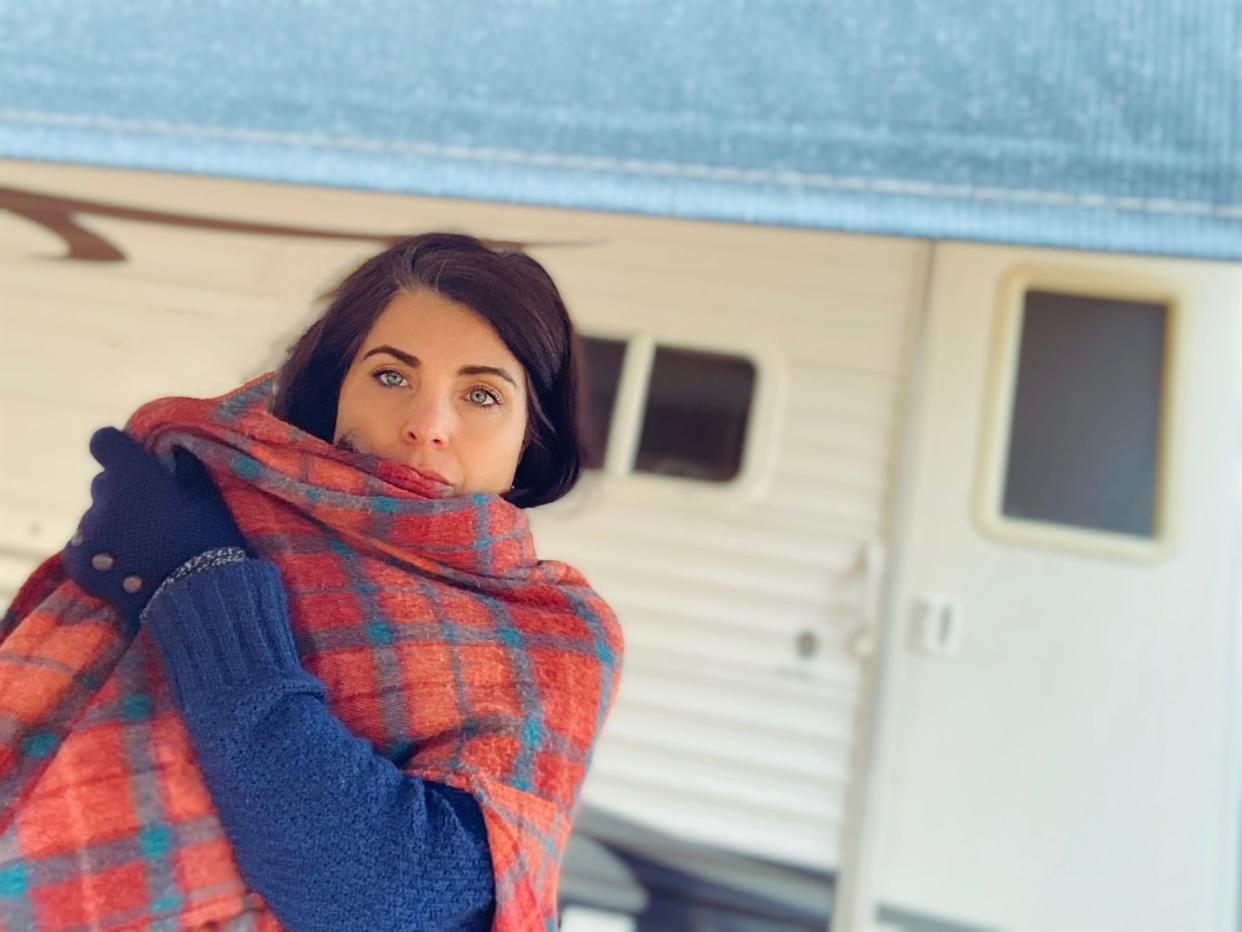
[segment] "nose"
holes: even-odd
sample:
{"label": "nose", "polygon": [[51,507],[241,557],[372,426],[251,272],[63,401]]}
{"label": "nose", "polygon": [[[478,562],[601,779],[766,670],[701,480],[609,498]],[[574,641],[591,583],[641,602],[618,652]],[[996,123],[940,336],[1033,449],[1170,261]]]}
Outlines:
{"label": "nose", "polygon": [[425,445],[440,449],[447,444],[450,431],[449,420],[451,416],[444,405],[436,398],[420,393],[410,402],[402,429],[402,439],[408,444]]}

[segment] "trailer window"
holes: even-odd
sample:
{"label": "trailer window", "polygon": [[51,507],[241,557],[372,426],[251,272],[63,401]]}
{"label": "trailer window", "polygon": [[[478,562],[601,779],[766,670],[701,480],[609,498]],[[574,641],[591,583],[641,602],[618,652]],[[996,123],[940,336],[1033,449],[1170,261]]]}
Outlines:
{"label": "trailer window", "polygon": [[586,419],[584,443],[586,450],[585,467],[595,469],[603,467],[621,373],[628,344],[622,340],[582,336],[588,411]]}
{"label": "trailer window", "polygon": [[751,361],[737,356],[658,346],[653,359],[639,444],[634,465],[634,471],[714,481],[728,481],[739,473],[755,382],[755,367]]}
{"label": "trailer window", "polygon": [[1158,304],[1031,290],[1024,295],[1001,513],[1005,516],[1144,537],[1154,537],[1163,392],[1166,364],[1168,307]]}

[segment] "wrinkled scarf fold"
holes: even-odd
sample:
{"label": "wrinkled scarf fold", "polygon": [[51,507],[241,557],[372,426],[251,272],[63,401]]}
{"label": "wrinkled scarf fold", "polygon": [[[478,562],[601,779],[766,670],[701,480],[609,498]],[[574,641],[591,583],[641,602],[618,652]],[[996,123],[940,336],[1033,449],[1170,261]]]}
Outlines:
{"label": "wrinkled scarf fold", "polygon": [[[496,930],[553,929],[559,866],[594,743],[616,694],[622,643],[615,616],[579,573],[564,564],[537,560],[524,513],[493,494],[429,498],[411,469],[333,447],[270,415],[273,376],[269,373],[217,399],[164,398],[139,408],[126,429],[168,464],[175,446],[185,447],[207,467],[254,554],[276,564],[287,592],[290,621],[303,666],[326,684],[330,711],[406,773],[470,791],[483,810],[496,877]],[[259,896],[244,886],[202,780],[150,636],[67,578],[55,554],[29,576],[0,625],[0,928],[198,927],[248,917],[252,928],[279,928]]]}

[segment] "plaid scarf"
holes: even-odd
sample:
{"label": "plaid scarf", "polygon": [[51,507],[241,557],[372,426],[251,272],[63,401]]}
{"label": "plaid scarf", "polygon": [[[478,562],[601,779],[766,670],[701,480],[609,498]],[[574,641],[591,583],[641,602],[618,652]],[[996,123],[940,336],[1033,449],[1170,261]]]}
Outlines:
{"label": "plaid scarf", "polygon": [[[494,930],[554,929],[559,867],[594,744],[616,693],[622,645],[616,618],[579,573],[562,563],[537,561],[524,512],[491,493],[428,500],[401,465],[336,449],[269,414],[274,377],[269,373],[218,399],[165,398],[139,408],[126,429],[168,463],[175,444],[202,460],[256,556],[276,563],[286,588],[292,628],[303,666],[326,684],[330,711],[409,775],[447,784],[472,793],[484,813],[497,886]],[[55,554],[24,583],[0,628],[0,928],[280,928],[257,894],[245,887],[210,802],[151,636],[69,581]]]}

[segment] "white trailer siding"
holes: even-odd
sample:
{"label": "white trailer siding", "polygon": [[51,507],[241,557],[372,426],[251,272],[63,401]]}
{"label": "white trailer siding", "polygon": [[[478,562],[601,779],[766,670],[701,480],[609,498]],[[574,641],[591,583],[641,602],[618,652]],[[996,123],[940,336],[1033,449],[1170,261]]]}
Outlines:
{"label": "white trailer siding", "polygon": [[[861,622],[865,588],[860,555],[886,532],[893,448],[899,425],[912,319],[921,300],[927,245],[919,242],[413,198],[4,162],[0,173],[10,186],[220,219],[377,233],[449,228],[526,243],[557,279],[581,330],[753,356],[759,365],[759,390],[743,474],[735,485],[613,474],[592,476],[569,500],[531,513],[541,554],[579,565],[617,609],[629,639],[621,696],[600,744],[585,801],[686,838],[825,870],[836,869],[865,686],[864,664],[846,644]],[[64,244],[27,220],[0,217],[0,422],[9,441],[0,455],[0,597],[8,598],[37,559],[60,548],[88,503],[89,479],[97,469],[85,446],[96,426],[121,423],[140,403],[165,394],[217,394],[279,361],[287,343],[311,318],[312,297],[377,244],[204,230],[82,215],[77,222],[121,246],[129,260],[120,264],[56,262]]]}
{"label": "white trailer siding", "polygon": [[[756,412],[758,430],[774,425],[763,473],[724,491],[683,480],[601,475],[566,502],[531,514],[544,552],[569,554],[614,605],[625,624],[628,654],[618,703],[586,786],[585,801],[682,837],[808,867],[832,870],[838,867],[865,669],[848,644],[862,621],[864,549],[885,536],[894,441],[899,431],[909,334],[921,298],[926,247],[923,243],[757,229],[717,228],[707,238],[657,244],[620,237],[614,263],[596,259],[587,276],[575,255],[540,255],[571,295],[580,327],[754,355],[783,383],[777,400]],[[805,656],[798,648],[800,637],[814,645]]]}

